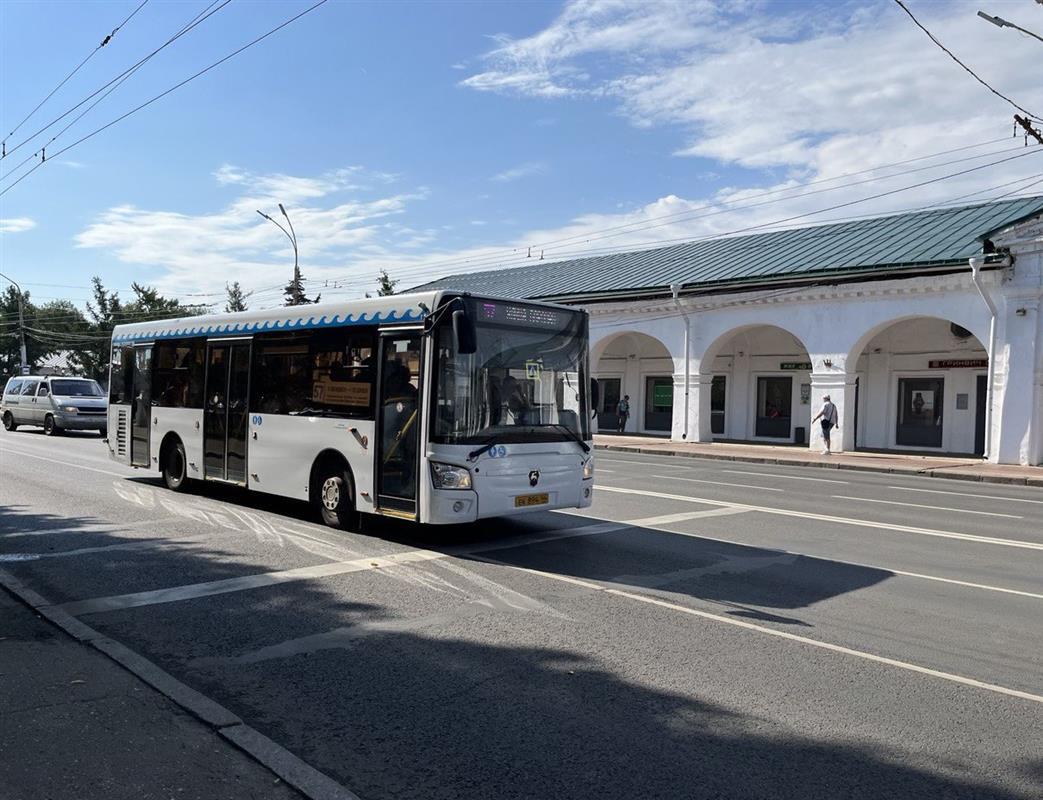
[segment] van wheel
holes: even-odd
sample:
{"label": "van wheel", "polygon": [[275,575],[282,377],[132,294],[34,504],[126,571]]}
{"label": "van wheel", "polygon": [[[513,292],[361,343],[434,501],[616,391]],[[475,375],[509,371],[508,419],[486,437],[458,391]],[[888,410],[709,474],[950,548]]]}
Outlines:
{"label": "van wheel", "polygon": [[4,412],[2,420],[5,430],[12,432],[17,430],[18,427],[12,414],[10,411]]}
{"label": "van wheel", "polygon": [[340,464],[332,463],[320,467],[317,471],[312,493],[313,500],[317,506],[323,523],[331,527],[351,531],[358,531],[360,522],[360,515],[356,508],[354,483],[350,472]]}
{"label": "van wheel", "polygon": [[173,491],[183,491],[187,480],[187,459],[183,443],[179,440],[166,448],[163,459],[162,476],[166,487]]}
{"label": "van wheel", "polygon": [[49,436],[54,436],[59,434],[63,431],[56,423],[53,415],[47,414],[44,421],[44,433]]}

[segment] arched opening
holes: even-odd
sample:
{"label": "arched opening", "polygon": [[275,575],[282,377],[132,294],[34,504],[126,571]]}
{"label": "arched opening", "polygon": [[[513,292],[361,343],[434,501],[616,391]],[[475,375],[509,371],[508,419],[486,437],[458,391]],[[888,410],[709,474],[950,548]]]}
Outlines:
{"label": "arched opening", "polygon": [[919,316],[889,321],[870,330],[855,345],[848,357],[848,369],[856,374],[856,446],[867,449],[886,449],[974,454],[984,453],[988,380],[988,354],[982,339],[969,329],[946,319]]}
{"label": "arched opening", "polygon": [[[639,332],[630,331],[620,333],[598,343],[592,350],[592,374],[599,382],[597,425],[599,432],[606,433],[618,432],[669,435],[673,416],[673,385],[674,361],[667,347],[658,338]],[[620,403],[625,400],[629,407],[629,416],[620,415]]]}
{"label": "arched opening", "polygon": [[708,408],[711,438],[718,440],[808,444],[809,438],[812,363],[806,348],[799,338],[779,327],[771,325],[754,325],[732,330],[722,335],[710,345],[700,362],[700,374],[710,378],[710,398]]}

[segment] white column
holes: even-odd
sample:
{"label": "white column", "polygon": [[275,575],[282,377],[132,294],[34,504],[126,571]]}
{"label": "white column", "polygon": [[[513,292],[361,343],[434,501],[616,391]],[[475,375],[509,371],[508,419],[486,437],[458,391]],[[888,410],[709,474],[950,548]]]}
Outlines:
{"label": "white column", "polygon": [[1041,427],[1040,403],[1043,398],[1043,371],[1040,367],[1041,358],[1039,324],[1040,302],[1039,297],[1007,296],[1002,308],[996,352],[996,363],[993,368],[993,402],[991,451],[988,455],[989,462],[1027,465],[1040,463]]}
{"label": "white column", "polygon": [[[830,373],[811,373],[811,416],[814,417],[821,410],[825,396],[829,395],[837,409],[839,429],[831,434],[831,448],[834,453],[854,449],[855,433],[854,421],[855,415],[855,387],[856,375],[836,372]],[[824,444],[820,421],[811,425],[809,433],[810,448],[821,450]]]}
{"label": "white column", "polygon": [[674,398],[672,428],[672,440],[676,442],[708,442],[712,441],[711,430],[711,394],[712,376],[701,374],[693,369],[688,378],[688,412],[686,426],[684,397],[685,385],[685,377],[683,373],[674,375]]}

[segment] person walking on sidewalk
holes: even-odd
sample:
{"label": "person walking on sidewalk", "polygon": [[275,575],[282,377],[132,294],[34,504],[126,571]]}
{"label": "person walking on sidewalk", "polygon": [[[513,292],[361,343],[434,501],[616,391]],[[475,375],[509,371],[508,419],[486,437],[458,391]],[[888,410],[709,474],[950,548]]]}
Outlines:
{"label": "person walking on sidewalk", "polygon": [[821,418],[821,426],[824,443],[823,454],[831,454],[831,430],[835,427],[839,427],[838,422],[838,414],[836,406],[832,403],[829,395],[825,395],[823,405],[821,410],[812,420],[813,423]]}
{"label": "person walking on sidewalk", "polygon": [[624,398],[619,402],[617,407],[618,429],[618,433],[624,433],[626,424],[630,414],[630,408],[629,395],[624,395]]}

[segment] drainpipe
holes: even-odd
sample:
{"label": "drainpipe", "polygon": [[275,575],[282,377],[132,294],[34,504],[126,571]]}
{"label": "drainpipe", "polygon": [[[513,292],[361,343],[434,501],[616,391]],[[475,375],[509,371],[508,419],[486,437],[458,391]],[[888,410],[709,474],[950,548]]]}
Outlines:
{"label": "drainpipe", "polygon": [[670,289],[675,303],[679,312],[684,318],[685,322],[684,339],[684,377],[685,381],[684,394],[684,420],[682,437],[686,442],[689,430],[689,405],[690,383],[690,324],[689,317],[679,300],[679,293],[683,284],[671,284]]}
{"label": "drainpipe", "polygon": [[992,450],[992,420],[994,391],[993,387],[994,379],[995,349],[997,309],[993,300],[982,284],[980,271],[985,262],[984,257],[970,257],[969,262],[972,273],[972,279],[990,314],[988,353],[987,378],[986,415],[985,423],[984,458],[988,461]]}

